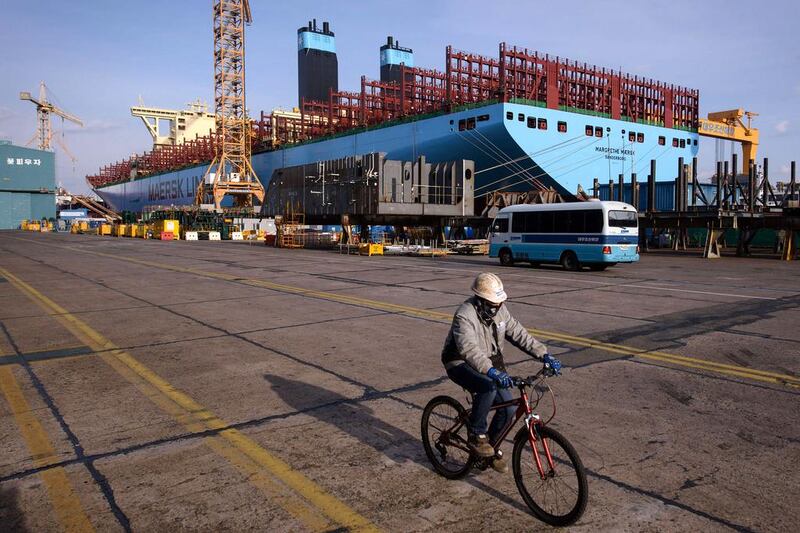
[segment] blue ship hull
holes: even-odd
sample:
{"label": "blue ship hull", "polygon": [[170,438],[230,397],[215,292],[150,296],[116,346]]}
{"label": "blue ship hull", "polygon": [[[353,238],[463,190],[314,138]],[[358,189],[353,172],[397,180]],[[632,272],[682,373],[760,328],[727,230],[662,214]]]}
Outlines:
{"label": "blue ship hull", "polygon": [[[518,103],[494,103],[456,112],[320,140],[253,155],[253,167],[266,189],[274,171],[279,168],[375,152],[385,152],[388,159],[412,160],[422,155],[432,162],[462,159],[475,160],[475,192],[477,205],[484,195],[497,191],[526,191],[538,188],[536,184],[554,188],[564,195],[574,195],[579,185],[589,192],[595,178],[604,184],[622,174],[629,180],[631,172],[637,172],[640,181],[646,179],[652,158],[657,161],[657,180],[672,180],[677,176],[678,158],[683,157],[687,164],[698,152],[698,133]],[[140,212],[147,206],[189,205],[193,203],[196,189],[207,167],[202,165],[98,188],[94,190],[115,210]],[[546,129],[539,127],[542,120],[546,121]]]}

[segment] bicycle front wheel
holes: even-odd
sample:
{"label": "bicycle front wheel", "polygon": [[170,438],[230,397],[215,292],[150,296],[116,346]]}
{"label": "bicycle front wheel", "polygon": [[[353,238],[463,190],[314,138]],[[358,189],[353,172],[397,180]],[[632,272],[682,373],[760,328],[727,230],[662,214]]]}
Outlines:
{"label": "bicycle front wheel", "polygon": [[423,445],[427,456],[435,470],[441,475],[449,479],[458,479],[464,477],[469,472],[475,460],[469,450],[465,408],[456,400],[447,396],[437,396],[428,403],[423,412],[421,423],[421,429]]}
{"label": "bicycle front wheel", "polygon": [[[584,467],[576,451],[566,438],[550,427],[540,426],[538,430],[538,437],[533,448],[527,427],[522,427],[515,437],[512,461],[512,466],[516,485],[525,502],[536,517],[548,524],[555,526],[565,526],[575,523],[582,515],[588,502],[588,486]],[[545,476],[540,474],[534,453],[538,455]],[[544,443],[546,443],[553,461],[551,466],[545,452]]]}

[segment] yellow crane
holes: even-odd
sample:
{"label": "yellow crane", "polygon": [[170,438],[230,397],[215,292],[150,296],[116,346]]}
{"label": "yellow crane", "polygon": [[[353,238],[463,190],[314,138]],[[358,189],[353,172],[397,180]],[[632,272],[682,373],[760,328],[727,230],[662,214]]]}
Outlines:
{"label": "yellow crane", "polygon": [[215,106],[217,145],[217,152],[198,187],[195,203],[200,205],[213,203],[216,210],[220,209],[224,196],[233,196],[235,206],[244,207],[252,206],[254,197],[263,202],[265,191],[251,165],[251,124],[247,114],[245,95],[245,26],[252,22],[249,0],[215,0],[213,6]]}
{"label": "yellow crane", "polygon": [[[749,161],[756,158],[759,141],[759,130],[751,126],[751,119],[759,114],[739,109],[710,113],[707,119],[699,118],[698,133],[704,136],[733,141],[741,143],[743,155],[742,162],[742,173],[746,174],[749,170]],[[743,123],[743,118],[747,119],[747,124]]]}
{"label": "yellow crane", "polygon": [[[38,99],[33,97],[30,92],[20,92],[20,99],[24,101],[29,101],[36,105],[37,111],[37,131],[26,145],[31,145],[34,141],[38,141],[38,148],[41,150],[52,150],[53,134],[51,120],[51,115],[55,115],[65,120],[72,122],[82,127],[83,125],[81,119],[61,109],[48,100],[46,86],[43,80],[40,84],[39,96]],[[74,163],[76,159],[71,153],[60,138],[56,137],[56,141],[71,159]]]}

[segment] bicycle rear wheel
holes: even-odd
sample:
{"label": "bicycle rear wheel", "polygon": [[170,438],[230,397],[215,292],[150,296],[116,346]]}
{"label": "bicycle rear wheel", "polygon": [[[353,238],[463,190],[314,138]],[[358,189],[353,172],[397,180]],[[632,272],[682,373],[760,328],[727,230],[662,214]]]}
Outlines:
{"label": "bicycle rear wheel", "polygon": [[[584,467],[574,447],[557,431],[546,426],[539,427],[536,449],[532,448],[527,427],[521,428],[514,440],[512,466],[517,487],[524,500],[535,516],[544,522],[554,526],[565,526],[575,523],[582,515],[588,502],[588,487]],[[542,445],[546,440],[553,462],[553,469],[549,464]],[[545,475],[543,480],[537,467],[534,453],[538,453]]]}
{"label": "bicycle rear wheel", "polygon": [[466,421],[466,409],[456,400],[447,396],[437,396],[428,403],[423,412],[421,423],[421,429],[423,445],[427,456],[436,472],[449,479],[458,479],[467,475],[474,463],[474,458],[469,450],[468,443],[468,433]]}

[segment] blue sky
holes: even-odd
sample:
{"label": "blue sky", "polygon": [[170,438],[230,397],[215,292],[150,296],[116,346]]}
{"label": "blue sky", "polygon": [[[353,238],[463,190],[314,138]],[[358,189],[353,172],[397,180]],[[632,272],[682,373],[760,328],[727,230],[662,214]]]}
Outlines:
{"label": "blue sky", "polygon": [[[558,2],[490,0],[303,1],[283,2],[251,0],[254,22],[247,32],[247,76],[248,106],[255,117],[262,110],[295,105],[297,86],[296,57],[296,29],[311,18],[330,21],[337,38],[340,89],[358,89],[361,74],[378,78],[378,48],[390,34],[414,49],[416,65],[443,69],[445,46],[495,56],[500,41],[699,89],[702,113],[740,107],[760,113],[754,124],[762,130],[759,157],[769,156],[772,180],[781,178],[791,159],[800,159],[800,43],[797,36],[800,5],[792,0],[749,2],[730,0],[613,1],[609,0]],[[39,80],[44,80],[61,106],[85,120],[84,129],[64,126],[64,141],[79,160],[75,166],[57,150],[57,179],[73,191],[86,191],[84,176],[102,165],[150,148],[151,140],[140,120],[129,116],[140,95],[148,105],[178,109],[197,97],[212,102],[211,0],[130,1],[86,0],[28,0],[6,3],[0,16],[0,137],[22,145],[35,133],[35,107],[18,99],[19,90],[37,92]],[[708,176],[714,167],[715,140],[705,138],[701,150],[701,176]]]}

